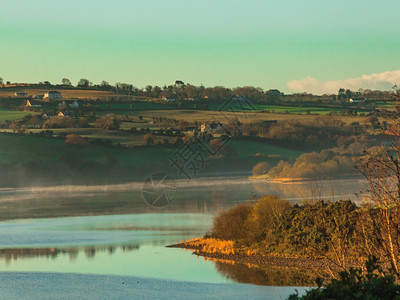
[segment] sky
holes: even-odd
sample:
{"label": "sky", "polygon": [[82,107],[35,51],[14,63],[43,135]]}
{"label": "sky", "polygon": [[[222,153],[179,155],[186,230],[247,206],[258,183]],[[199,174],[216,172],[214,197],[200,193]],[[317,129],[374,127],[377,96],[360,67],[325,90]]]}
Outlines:
{"label": "sky", "polygon": [[95,0],[12,0],[0,0],[0,75],[5,81],[34,83],[47,80],[55,84],[68,77],[75,85],[80,78],[86,78],[95,84],[105,80],[112,84],[119,82],[129,83],[140,88],[149,85],[168,85],[180,80],[194,85],[235,87],[240,86],[260,87],[266,90],[276,88],[286,93],[309,92],[316,94],[335,93],[341,87],[353,90],[364,89],[390,89],[394,83],[400,85],[400,1],[396,0],[278,0]]}

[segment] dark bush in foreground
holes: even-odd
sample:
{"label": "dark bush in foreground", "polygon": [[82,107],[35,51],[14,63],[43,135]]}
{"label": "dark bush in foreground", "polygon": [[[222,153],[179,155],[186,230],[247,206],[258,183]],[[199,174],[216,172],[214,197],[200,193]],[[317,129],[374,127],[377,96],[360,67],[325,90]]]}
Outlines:
{"label": "dark bush in foreground", "polygon": [[377,259],[373,257],[366,262],[366,272],[364,272],[360,269],[350,269],[350,271],[344,271],[340,273],[340,280],[332,279],[330,283],[325,287],[321,288],[323,280],[317,279],[318,288],[307,291],[306,295],[299,297],[296,293],[289,296],[288,300],[296,300],[301,299],[305,300],[318,299],[377,299],[400,299],[400,286],[395,283],[395,277],[391,274],[385,274],[377,267]]}

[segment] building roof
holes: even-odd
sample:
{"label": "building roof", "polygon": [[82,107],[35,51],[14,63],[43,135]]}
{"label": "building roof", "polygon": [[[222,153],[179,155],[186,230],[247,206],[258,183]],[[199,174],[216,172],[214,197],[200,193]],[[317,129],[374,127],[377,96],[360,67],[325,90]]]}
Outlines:
{"label": "building roof", "polygon": [[31,100],[27,100],[27,101],[26,105],[28,106],[32,106],[41,107],[41,103],[39,101]]}
{"label": "building roof", "polygon": [[49,91],[46,93],[51,94],[62,94],[60,92],[53,90]]}

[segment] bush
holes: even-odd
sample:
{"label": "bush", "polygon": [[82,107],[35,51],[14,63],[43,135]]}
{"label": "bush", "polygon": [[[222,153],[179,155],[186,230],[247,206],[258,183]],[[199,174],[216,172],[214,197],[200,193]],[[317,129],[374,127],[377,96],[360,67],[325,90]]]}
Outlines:
{"label": "bush", "polygon": [[82,145],[89,146],[90,143],[89,143],[88,139],[80,136],[76,134],[71,134],[67,136],[65,142],[68,144]]}
{"label": "bush", "polygon": [[113,114],[108,114],[104,116],[102,116],[96,119],[95,126],[96,128],[100,128],[106,130],[118,130],[120,127],[120,122],[121,122],[119,117]]}
{"label": "bush", "polygon": [[247,231],[245,227],[245,223],[251,211],[251,206],[246,204],[240,204],[228,210],[220,212],[214,220],[212,231],[213,236],[221,239],[228,240],[239,240],[247,237]]}
{"label": "bush", "polygon": [[75,122],[71,117],[67,116],[61,117],[63,116],[53,116],[46,120],[43,125],[43,128],[71,128],[75,127]]}
{"label": "bush", "polygon": [[330,283],[325,288],[321,288],[323,282],[320,278],[316,281],[318,288],[309,290],[304,296],[300,297],[296,294],[290,295],[288,299],[291,300],[297,300],[301,299],[305,300],[342,299],[400,299],[400,286],[394,283],[396,278],[391,274],[384,274],[377,266],[377,259],[373,257],[366,262],[366,272],[364,272],[360,269],[350,269],[350,271],[344,271],[340,273],[340,280],[332,279]]}
{"label": "bush", "polygon": [[269,169],[269,165],[268,162],[260,162],[253,167],[252,171],[252,175],[254,176],[258,176],[263,175],[267,173]]}
{"label": "bush", "polygon": [[154,136],[150,133],[148,133],[144,135],[144,141],[146,145],[153,145],[154,143]]}
{"label": "bush", "polygon": [[[281,230],[285,235],[287,245],[294,251],[304,251],[314,255],[321,255],[328,256],[336,251],[340,251],[343,254],[348,254],[354,245],[355,232],[356,228],[356,205],[349,200],[343,200],[334,202],[324,201],[321,200],[314,203],[297,206],[282,217]],[[332,259],[336,259],[334,254]]]}
{"label": "bush", "polygon": [[247,237],[249,242],[254,242],[258,243],[265,240],[268,244],[276,240],[271,236],[275,230],[279,225],[282,216],[285,211],[291,208],[289,202],[281,198],[272,195],[268,195],[261,198],[255,203],[250,212],[245,223],[247,233]]}

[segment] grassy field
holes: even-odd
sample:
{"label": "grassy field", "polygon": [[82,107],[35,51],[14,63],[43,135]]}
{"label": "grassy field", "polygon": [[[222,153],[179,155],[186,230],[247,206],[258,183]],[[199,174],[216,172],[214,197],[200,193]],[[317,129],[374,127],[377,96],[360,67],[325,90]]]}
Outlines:
{"label": "grassy field", "polygon": [[[132,127],[132,123],[126,123],[126,124],[130,126],[125,126],[125,130],[115,131],[111,131],[103,130],[96,128],[69,128],[61,129],[63,128],[50,129],[55,136],[62,134],[62,135],[77,134],[90,140],[98,139],[111,141],[114,144],[119,144],[129,146],[140,146],[144,145],[144,140],[143,135],[139,134],[134,134],[126,131]],[[155,143],[156,143],[166,138],[168,139],[170,143],[174,143],[176,139],[175,137],[159,136],[154,136]],[[27,129],[26,134],[31,132],[35,134],[39,133],[43,131],[43,129]],[[2,132],[14,133],[12,129],[1,129]],[[147,125],[142,127],[144,128],[148,127],[151,129],[159,129],[159,126],[153,127]],[[142,128],[138,126],[133,125],[137,128]]]}
{"label": "grassy field", "polygon": [[[244,123],[273,120],[282,121],[289,121],[294,120],[306,123],[316,118],[322,117],[319,115],[295,114],[256,112],[226,112],[202,110],[172,109],[170,110],[153,110],[137,111],[133,110],[127,111],[115,111],[114,114],[119,115],[135,116],[137,117],[142,116],[144,120],[150,121],[154,117],[165,117],[192,122],[194,121],[203,122],[218,121],[226,124],[229,120],[237,118],[240,122]],[[347,124],[354,122],[358,122],[361,124],[367,123],[367,118],[356,116],[346,117],[340,117],[340,119]],[[110,112],[99,112],[96,114],[101,115],[109,113]]]}
{"label": "grassy field", "polygon": [[[136,102],[132,104],[128,103],[119,103],[101,104],[93,106],[94,107],[99,109],[110,110],[129,110],[127,111],[134,110],[159,110],[170,109],[174,109],[175,106],[166,104],[167,103],[153,102]],[[190,108],[193,108],[193,105],[191,105]]]}
{"label": "grassy field", "polygon": [[[104,163],[109,155],[117,159],[120,163],[127,164],[142,165],[148,163],[167,163],[169,155],[176,151],[176,147],[168,146],[147,146],[128,148],[105,147],[93,145],[89,146],[82,146],[66,145],[64,140],[60,139],[14,135],[10,135],[0,134],[0,163],[25,163],[35,161],[40,161],[49,163],[56,162],[65,151],[73,150],[83,159],[95,162]],[[236,140],[232,140],[228,143],[236,150],[240,158],[259,157],[261,161],[271,155],[284,159],[293,159],[302,154],[302,152],[271,145],[267,143],[255,142]],[[110,136],[117,132],[109,132]],[[83,132],[77,132],[84,136]],[[143,139],[139,134],[138,138]]]}
{"label": "grassy field", "polygon": [[117,159],[121,164],[127,164],[142,165],[148,163],[166,163],[169,155],[175,148],[161,146],[125,148],[105,147],[92,145],[87,147],[71,145],[66,145],[64,140],[58,139],[35,137],[16,135],[8,135],[0,134],[0,163],[25,163],[29,162],[40,161],[48,163],[52,163],[58,161],[62,154],[68,151],[72,151],[81,158],[85,160],[101,163],[106,162],[107,156],[111,156]]}
{"label": "grassy field", "polygon": [[17,111],[5,109],[0,109],[0,122],[5,122],[6,120],[13,121],[21,120],[23,117],[29,114],[35,114],[35,113],[23,111]]}
{"label": "grassy field", "polygon": [[[192,102],[184,101],[179,108],[179,110],[197,110],[215,111],[227,113],[230,112],[238,112],[243,111],[251,113],[252,112],[267,112],[281,114],[289,113],[292,114],[310,114],[325,115],[334,112],[338,112],[344,110],[343,108],[315,107],[301,107],[273,105],[265,105],[257,104],[249,106],[250,105],[245,105],[242,107],[238,106],[234,106],[231,108],[228,106],[225,107],[223,103],[211,103],[206,110],[205,107],[205,103],[198,103],[196,104]],[[137,102],[132,105],[128,103],[115,103],[94,105],[93,108],[110,111],[115,110],[126,110],[128,114],[130,111],[141,110],[178,110],[177,106],[176,104],[170,104],[159,102]],[[357,113],[367,112],[367,111],[355,108],[351,108],[357,110]]]}
{"label": "grassy field", "polygon": [[232,146],[236,150],[240,157],[262,157],[266,158],[271,157],[287,160],[292,160],[303,154],[303,152],[286,148],[281,147],[272,145],[268,143],[255,142],[251,141],[235,140],[231,140],[228,145]]}
{"label": "grassy field", "polygon": [[[232,111],[240,110],[249,111],[268,111],[272,113],[279,113],[302,114],[313,114],[324,115],[328,114],[332,112],[336,112],[344,110],[343,108],[328,107],[306,106],[295,106],[273,105],[256,104],[248,105],[244,104],[243,107],[237,106],[237,108]],[[209,108],[212,110],[221,110],[223,107],[219,104],[211,104]],[[365,112],[367,111],[355,108],[351,109],[356,109],[358,113]]]}

